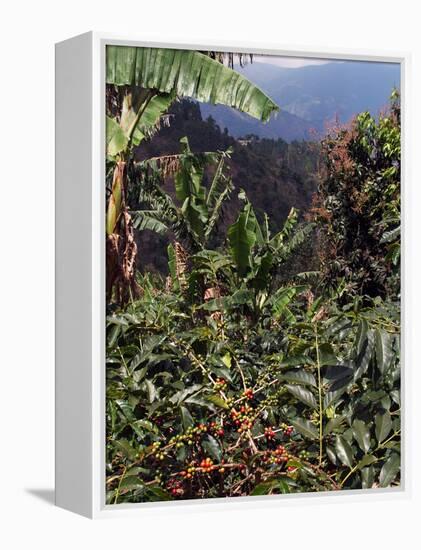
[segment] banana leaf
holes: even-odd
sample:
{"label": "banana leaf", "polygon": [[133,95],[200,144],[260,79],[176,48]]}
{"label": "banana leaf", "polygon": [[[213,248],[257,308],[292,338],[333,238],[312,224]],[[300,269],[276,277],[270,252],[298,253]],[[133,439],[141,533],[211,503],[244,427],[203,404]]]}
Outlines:
{"label": "banana leaf", "polygon": [[248,213],[244,210],[238,217],[235,223],[230,226],[227,233],[230,246],[230,250],[233,258],[237,266],[240,275],[244,275],[250,265],[250,256],[251,250],[256,240],[256,233],[249,229],[247,224],[248,220]]}
{"label": "banana leaf", "polygon": [[133,222],[133,226],[140,231],[144,230],[146,229],[157,233],[161,235],[168,233],[168,227],[163,222],[159,220],[159,214],[154,211],[136,211],[131,213]]}
{"label": "banana leaf", "polygon": [[[106,118],[106,134],[107,156],[114,157],[126,148],[129,142],[130,136],[131,125],[136,118],[136,113],[131,104],[131,97],[129,93],[125,98],[123,104],[123,110],[120,123],[108,116]],[[166,112],[175,98],[174,94],[161,94],[155,96],[150,100],[135,127],[131,140],[136,147],[145,137],[150,136],[157,127],[161,116]]]}
{"label": "banana leaf", "polygon": [[196,51],[159,48],[148,48],[125,46],[107,46],[106,65],[106,83],[120,86],[133,85],[163,93],[174,93],[182,97],[190,97],[202,102],[227,105],[237,109],[265,122],[270,118],[271,114],[279,109],[270,97],[240,74],[205,55]]}

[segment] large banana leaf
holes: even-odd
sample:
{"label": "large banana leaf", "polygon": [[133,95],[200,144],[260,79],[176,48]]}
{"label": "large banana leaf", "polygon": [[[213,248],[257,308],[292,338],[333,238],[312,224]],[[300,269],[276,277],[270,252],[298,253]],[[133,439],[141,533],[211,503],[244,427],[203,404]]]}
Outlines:
{"label": "large banana leaf", "polygon": [[[133,133],[132,141],[134,145],[138,145],[154,129],[158,123],[162,114],[166,112],[175,98],[175,94],[160,94],[153,97],[149,100],[135,126]],[[127,94],[124,99],[120,125],[125,133],[129,138],[131,129],[137,117],[137,112],[142,104],[142,101],[133,104],[132,94]]]}
{"label": "large banana leaf", "polygon": [[191,153],[187,136],[179,140],[183,148],[183,153],[180,157],[180,168],[175,177],[175,189],[178,200],[184,201],[188,198],[194,197],[202,202],[205,200],[206,190],[202,183],[204,171],[204,162],[198,156]]}
{"label": "large banana leaf", "polygon": [[232,151],[231,147],[222,152],[219,158],[212,181],[206,199],[206,204],[209,210],[214,209],[219,204],[221,200],[221,196],[227,189],[229,185],[227,177],[225,177],[224,170],[226,167],[226,159],[230,158]]}
{"label": "large banana leaf", "polygon": [[122,46],[107,46],[106,65],[106,83],[117,85],[136,85],[146,89],[152,89],[162,93],[175,93],[179,96],[191,97],[199,101],[230,106],[235,108],[263,121],[267,121],[272,113],[278,110],[278,106],[261,90],[240,74],[203,54],[196,51],[158,48],[149,48]]}
{"label": "large banana leaf", "polygon": [[[120,123],[108,116],[106,118],[106,133],[107,155],[111,157],[115,156],[126,148],[130,139],[131,126],[136,117],[136,113],[132,106],[129,102],[131,99],[130,94],[125,97],[123,104],[123,109]],[[147,105],[135,127],[131,138],[134,145],[139,145],[143,139],[151,134],[156,127],[162,114],[166,112],[171,104],[174,100],[174,94],[161,94],[153,97]]]}
{"label": "large banana leaf", "polygon": [[205,239],[209,238],[215,227],[221,215],[223,205],[226,200],[230,197],[231,193],[234,188],[231,178],[224,178],[223,182],[225,186],[219,193],[214,206],[212,210],[209,214],[209,218],[206,224],[205,235]]}
{"label": "large banana leaf", "polygon": [[133,226],[140,231],[142,231],[146,229],[157,233],[161,235],[168,233],[168,228],[166,224],[161,221],[158,217],[156,211],[136,211],[131,213],[133,222]]}
{"label": "large banana leaf", "polygon": [[121,127],[116,120],[108,116],[106,118],[106,145],[107,155],[112,157],[116,155],[127,147],[128,142],[128,138]]}
{"label": "large banana leaf", "polygon": [[[246,204],[244,208],[244,212],[246,213],[247,219],[247,229],[255,234],[255,237],[258,244],[263,244],[264,240],[262,231],[259,223],[257,219],[253,208],[250,202],[247,200]],[[239,197],[242,194],[240,193]]]}
{"label": "large banana leaf", "polygon": [[208,214],[205,206],[193,196],[186,198],[182,206],[181,211],[188,225],[200,239],[202,239],[206,222],[207,222],[207,216]]}
{"label": "large banana leaf", "polygon": [[247,270],[250,266],[250,256],[251,250],[256,240],[256,233],[250,229],[248,222],[249,218],[246,208],[238,217],[235,223],[230,226],[227,233],[232,256],[237,266],[240,275],[244,275]]}

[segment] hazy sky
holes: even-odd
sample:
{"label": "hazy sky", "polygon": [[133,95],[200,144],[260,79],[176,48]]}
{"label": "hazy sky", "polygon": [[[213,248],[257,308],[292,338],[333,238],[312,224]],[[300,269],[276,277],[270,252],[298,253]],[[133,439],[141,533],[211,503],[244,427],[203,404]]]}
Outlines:
{"label": "hazy sky", "polygon": [[323,59],[302,58],[296,57],[268,56],[259,55],[253,55],[253,62],[257,62],[266,63],[282,67],[291,68],[295,68],[302,67],[308,65],[320,65],[332,62],[335,60]]}

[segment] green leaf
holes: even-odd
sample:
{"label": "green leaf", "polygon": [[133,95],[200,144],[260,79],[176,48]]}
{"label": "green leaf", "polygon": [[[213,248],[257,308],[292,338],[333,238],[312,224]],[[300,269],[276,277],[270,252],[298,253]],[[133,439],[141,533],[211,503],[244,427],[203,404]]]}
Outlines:
{"label": "green leaf", "polygon": [[343,426],[343,425],[346,419],[346,416],[342,415],[329,419],[323,431],[325,436],[326,435],[334,431]]}
{"label": "green leaf", "polygon": [[216,203],[213,207],[209,214],[209,218],[206,224],[205,233],[205,239],[208,239],[217,225],[222,213],[222,206],[224,205],[225,201],[229,199],[231,195],[231,191],[235,188],[234,187],[230,178],[225,178],[225,188],[221,192],[217,199]]}
{"label": "green leaf", "polygon": [[168,109],[175,98],[174,94],[160,94],[153,97],[149,102],[143,112],[136,127],[133,138],[134,145],[139,145],[140,141],[146,136],[150,136],[157,127],[159,127],[159,122],[161,117]]}
{"label": "green leaf", "polygon": [[310,385],[317,388],[317,383],[315,378],[313,374],[309,372],[302,369],[295,369],[287,372],[280,377],[281,380],[285,380],[291,382],[293,382]]}
{"label": "green leaf", "polygon": [[280,364],[280,367],[297,366],[305,365],[309,365],[313,364],[313,360],[309,357],[305,355],[295,355],[297,356],[293,356],[285,357]]}
{"label": "green leaf", "polygon": [[227,404],[219,395],[216,394],[206,395],[206,400],[221,408],[227,409],[229,408]]}
{"label": "green leaf", "polygon": [[221,195],[225,190],[230,181],[231,180],[223,178],[223,172],[225,160],[226,156],[229,156],[232,150],[230,148],[227,152],[227,155],[221,154],[220,158],[215,171],[206,199],[206,204],[209,209],[213,209],[218,203],[220,199]]}
{"label": "green leaf", "polygon": [[181,50],[165,48],[154,48],[108,45],[106,52],[106,83],[120,86],[133,85],[166,93],[173,93],[183,97],[191,97],[199,101],[216,104],[221,104],[233,107],[263,121],[267,121],[272,113],[278,109],[277,105],[263,92],[249,81],[242,75],[205,55],[193,50]]}
{"label": "green leaf", "polygon": [[391,230],[384,232],[380,241],[380,244],[388,243],[400,238],[400,233],[401,229],[399,225],[398,227],[395,228]]}
{"label": "green leaf", "polygon": [[246,197],[246,202],[244,210],[247,214],[247,228],[256,234],[256,240],[257,244],[262,245],[264,244],[263,234],[259,223],[252,205]]}
{"label": "green leaf", "polygon": [[176,263],[174,246],[170,243],[167,248],[168,260],[168,268],[173,282],[177,282]]}
{"label": "green leaf", "polygon": [[238,217],[236,222],[229,227],[227,233],[231,254],[238,269],[240,275],[244,275],[247,270],[250,266],[250,256],[251,250],[256,240],[256,234],[247,228],[248,222],[248,214],[245,209]]}
{"label": "green leaf", "polygon": [[351,325],[350,321],[347,317],[340,316],[340,317],[330,324],[325,333],[325,337],[329,338],[333,336],[343,330],[347,327]]}
{"label": "green leaf", "polygon": [[330,365],[325,367],[324,370],[323,378],[329,381],[335,381],[343,379],[350,379],[353,374],[353,369],[346,365],[341,365],[335,364],[337,365]]}
{"label": "green leaf", "polygon": [[289,257],[307,240],[310,234],[314,230],[315,224],[307,222],[297,229],[293,235],[289,237],[286,243],[282,244],[278,252],[281,260],[285,260]]}
{"label": "green leaf", "polygon": [[[187,199],[196,199],[202,202],[205,198],[206,191],[202,183],[204,168],[203,160],[192,154],[190,151],[187,137],[186,137],[179,141],[181,141],[185,148],[185,152],[180,157],[180,168],[176,174],[175,179],[175,186],[176,196],[179,201],[183,202]],[[203,206],[203,212],[208,212],[204,203]]]}
{"label": "green leaf", "polygon": [[346,386],[343,386],[343,387],[337,390],[333,391],[331,391],[325,394],[323,402],[323,406],[325,410],[339,400],[341,396],[345,393],[346,389]]}
{"label": "green leaf", "polygon": [[182,384],[181,390],[177,392],[172,395],[170,399],[170,402],[177,405],[181,404],[188,396],[196,393],[202,389],[204,387],[200,384],[193,384],[192,386],[184,387],[184,384]]}
{"label": "green leaf", "polygon": [[128,458],[130,459],[134,459],[135,458],[137,454],[135,450],[126,439],[118,439],[120,440],[113,441],[113,445],[120,451]]}
{"label": "green leaf", "polygon": [[352,425],[352,429],[354,437],[362,451],[366,454],[370,448],[370,429],[366,422],[361,421],[363,420],[355,419]]}
{"label": "green leaf", "polygon": [[361,471],[362,487],[363,489],[367,489],[372,488],[374,481],[374,476],[375,472],[374,468],[371,464],[369,467],[362,468]]}
{"label": "green leaf", "polygon": [[392,265],[397,265],[399,261],[401,249],[400,243],[396,242],[389,245],[387,255],[386,253],[385,260],[390,261],[394,264]]}
{"label": "green leaf", "polygon": [[194,421],[188,409],[184,406],[180,406],[180,411],[182,424],[184,429],[186,430],[190,427],[194,425]]}
{"label": "green leaf", "polygon": [[235,291],[229,299],[230,303],[234,305],[243,305],[250,302],[253,298],[253,292],[249,290],[245,289],[237,289],[239,290]]}
{"label": "green leaf", "polygon": [[400,470],[400,455],[393,453],[386,461],[383,466],[380,472],[379,479],[379,483],[380,487],[388,487],[395,479]]}
{"label": "green leaf", "polygon": [[277,487],[283,495],[284,494],[288,494],[291,492],[289,482],[285,479],[282,478],[278,480],[278,483]]}
{"label": "green leaf", "polygon": [[136,418],[133,412],[132,408],[128,402],[124,400],[116,400],[116,403],[119,407],[128,421],[131,422],[136,420]]}
{"label": "green leaf", "polygon": [[281,289],[277,291],[273,299],[272,304],[272,310],[275,318],[280,318],[284,311],[287,306],[295,295],[296,293],[296,288],[291,287],[289,288]]}
{"label": "green leaf", "polygon": [[231,368],[232,358],[229,352],[226,352],[222,358],[222,361],[227,368]]}
{"label": "green leaf", "polygon": [[202,204],[194,197],[187,197],[184,202],[181,208],[181,212],[187,221],[191,229],[198,238],[203,239],[204,229],[205,225],[207,221],[207,214],[206,207]]}
{"label": "green leaf", "polygon": [[108,156],[115,156],[126,148],[128,143],[128,139],[123,130],[119,125],[116,120],[108,116],[106,118],[106,147]]}
{"label": "green leaf", "polygon": [[165,235],[168,231],[168,227],[163,222],[158,219],[159,214],[154,211],[137,211],[131,213],[133,224],[134,227],[140,231],[149,230],[161,235]]}
{"label": "green leaf", "polygon": [[393,449],[399,452],[400,452],[401,446],[400,442],[396,441],[389,441],[383,445],[384,448],[389,449]]}
{"label": "green leaf", "polygon": [[329,343],[323,343],[319,345],[320,364],[324,366],[336,366],[338,362],[338,359],[335,354],[333,348]]}
{"label": "green leaf", "polygon": [[172,500],[172,498],[168,492],[163,489],[159,486],[147,486],[147,491],[150,496],[151,501],[167,501]]}
{"label": "green leaf", "polygon": [[354,375],[354,381],[358,380],[367,370],[371,359],[373,355],[374,345],[374,331],[368,329],[365,331],[364,325],[361,329],[361,334],[359,339],[357,343],[356,353],[356,357],[355,361],[357,368]]}
{"label": "green leaf", "polygon": [[217,441],[213,436],[209,435],[207,435],[206,440],[205,438],[202,442],[202,446],[206,453],[213,458],[218,462],[220,462],[222,456],[222,452],[218,442]]}
{"label": "green leaf", "polygon": [[144,484],[138,477],[131,475],[124,477],[120,484],[120,490],[129,491],[138,489],[144,487]]}
{"label": "green leaf", "polygon": [[316,399],[309,389],[307,389],[302,386],[287,384],[286,383],[285,387],[292,395],[313,409],[317,409],[318,405]]}
{"label": "green leaf", "polygon": [[383,374],[386,372],[390,365],[393,357],[393,352],[392,348],[393,342],[393,336],[384,330],[380,329],[376,329],[375,334],[375,339],[376,359],[378,370]]}
{"label": "green leaf", "polygon": [[389,392],[389,394],[390,396],[396,404],[400,406],[401,402],[400,401],[400,394],[399,390],[395,389]]}
{"label": "green leaf", "polygon": [[378,461],[377,460],[373,455],[366,454],[358,463],[358,469],[362,469]]}
{"label": "green leaf", "polygon": [[345,438],[341,436],[336,436],[335,449],[338,457],[342,463],[352,469],[353,459],[353,452],[352,448]]}
{"label": "green leaf", "polygon": [[262,290],[266,288],[270,281],[270,271],[272,267],[273,263],[273,256],[271,252],[266,252],[260,259],[260,263],[257,269],[256,273],[250,282],[251,286],[257,290]]}
{"label": "green leaf", "polygon": [[338,465],[338,460],[335,452],[333,448],[328,445],[326,447],[326,453],[330,461],[336,466]]}
{"label": "green leaf", "polygon": [[311,438],[309,439],[318,440],[319,434],[317,427],[313,423],[308,420],[301,418],[297,418],[290,421],[291,425],[299,432],[306,437]]}
{"label": "green leaf", "polygon": [[146,388],[147,388],[149,403],[151,403],[156,399],[158,395],[155,385],[148,379],[146,379],[145,382]]}
{"label": "green leaf", "polygon": [[368,329],[369,329],[367,319],[360,319],[357,332],[354,344],[354,348],[353,352],[356,359],[363,350],[363,346],[367,339]]}
{"label": "green leaf", "polygon": [[275,480],[271,480],[271,481],[262,482],[255,487],[254,488],[250,494],[252,495],[250,496],[255,496],[268,495],[278,484],[279,483]]}
{"label": "green leaf", "polygon": [[386,439],[390,432],[392,428],[392,422],[390,412],[386,411],[382,413],[377,413],[375,419],[375,430],[377,441],[380,443]]}
{"label": "green leaf", "polygon": [[131,426],[136,433],[140,436],[143,437],[144,433],[144,429],[145,431],[157,434],[159,433],[158,427],[156,425],[149,421],[145,419],[141,419],[139,420],[135,420],[137,421],[131,423]]}
{"label": "green leaf", "polygon": [[125,475],[128,476],[137,476],[142,473],[149,473],[150,471],[150,470],[137,466],[133,466],[135,467],[132,467],[127,470]]}
{"label": "green leaf", "polygon": [[206,206],[209,213],[208,220],[205,231],[205,239],[209,238],[222,214],[222,207],[227,200],[229,199],[234,188],[231,178],[226,176],[224,172],[225,159],[230,156],[232,149],[228,148],[225,152],[221,153],[219,159],[212,182],[206,197]]}

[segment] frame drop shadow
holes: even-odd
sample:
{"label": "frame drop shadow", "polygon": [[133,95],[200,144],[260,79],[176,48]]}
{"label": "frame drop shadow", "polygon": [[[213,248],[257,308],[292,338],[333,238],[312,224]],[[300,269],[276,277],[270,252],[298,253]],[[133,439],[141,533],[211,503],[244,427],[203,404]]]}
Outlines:
{"label": "frame drop shadow", "polygon": [[25,491],[29,494],[51,505],[55,505],[55,491],[54,489],[46,488],[26,488]]}

